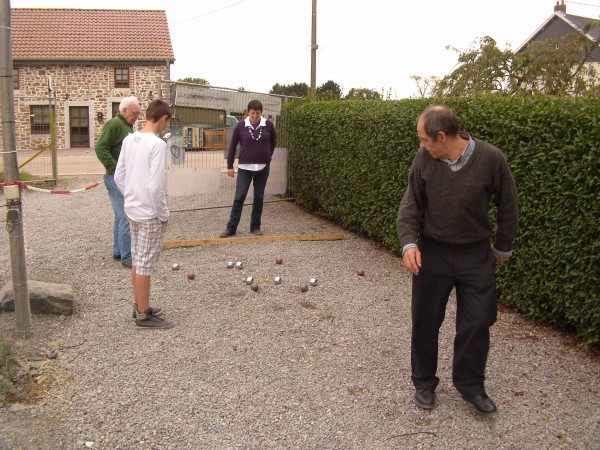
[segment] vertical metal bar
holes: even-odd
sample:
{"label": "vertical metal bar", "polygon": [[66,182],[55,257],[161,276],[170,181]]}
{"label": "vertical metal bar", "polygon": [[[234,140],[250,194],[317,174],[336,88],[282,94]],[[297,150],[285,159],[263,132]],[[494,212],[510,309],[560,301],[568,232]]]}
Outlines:
{"label": "vertical metal bar", "polygon": [[[19,176],[16,149],[14,103],[14,98],[12,74],[13,67],[11,43],[11,9],[9,0],[0,0],[0,94],[3,99],[1,113],[3,136],[3,143],[2,152],[6,182],[19,181]],[[31,329],[31,315],[25,258],[25,249],[23,232],[21,192],[18,188],[16,194],[7,199],[7,218],[6,225],[9,236],[9,242],[13,288],[17,321],[17,337],[21,339],[30,337]],[[9,189],[5,188],[5,196]]]}
{"label": "vertical metal bar", "polygon": [[51,136],[51,143],[52,171],[53,178],[55,187],[58,180],[57,167],[57,162],[56,129],[56,108],[57,104],[56,93],[54,90],[54,106],[52,103],[52,93],[49,92],[50,96],[50,114]]}

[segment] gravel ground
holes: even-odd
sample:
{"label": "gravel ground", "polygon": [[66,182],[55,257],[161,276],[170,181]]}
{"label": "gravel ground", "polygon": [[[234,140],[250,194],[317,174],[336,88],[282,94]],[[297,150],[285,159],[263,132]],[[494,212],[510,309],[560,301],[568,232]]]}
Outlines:
{"label": "gravel ground", "polygon": [[[263,220],[266,235],[290,235],[314,233],[344,233],[346,240],[332,241],[223,244],[164,250],[158,275],[153,278],[152,302],[177,324],[170,330],[139,330],[130,319],[132,296],[128,271],[111,258],[112,214],[104,186],[69,196],[25,191],[24,205],[27,264],[30,280],[72,284],[76,298],[73,316],[32,316],[32,338],[13,343],[20,360],[38,370],[26,397],[0,408],[0,448],[47,449],[96,448],[111,449],[288,448],[319,449],[456,448],[583,449],[600,448],[600,359],[579,346],[573,336],[533,323],[502,307],[493,331],[486,390],[500,408],[494,419],[478,418],[451,385],[451,362],[455,307],[451,300],[441,335],[438,404],[431,413],[415,407],[410,376],[410,279],[398,258],[374,242],[312,215],[289,202],[267,203]],[[224,229],[229,208],[173,213],[166,240],[211,238]],[[7,232],[0,237],[0,285],[6,284],[10,275]],[[0,325],[6,338],[13,339],[17,320],[14,313],[0,314]],[[90,180],[74,178],[61,182],[62,189],[85,187]],[[260,280],[259,292],[254,292],[240,280],[249,275]],[[238,235],[246,238],[250,212],[246,207]],[[303,294],[297,286],[315,276],[319,284]],[[226,269],[226,261],[244,261],[244,270]],[[273,276],[283,276],[283,284],[274,286]],[[186,279],[188,269],[196,272],[195,280]],[[358,267],[365,267],[365,277],[356,276]],[[274,264],[277,256],[284,258],[281,265]],[[180,271],[171,270],[174,263],[180,264]]]}

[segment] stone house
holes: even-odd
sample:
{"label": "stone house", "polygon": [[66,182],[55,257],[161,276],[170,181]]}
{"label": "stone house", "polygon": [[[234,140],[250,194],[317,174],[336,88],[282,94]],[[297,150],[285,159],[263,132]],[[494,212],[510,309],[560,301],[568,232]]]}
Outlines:
{"label": "stone house", "polygon": [[165,11],[150,10],[54,9],[12,8],[11,14],[13,74],[16,144],[18,150],[36,150],[49,144],[51,131],[50,110],[54,109],[56,117],[56,148],[93,148],[106,121],[117,114],[121,98],[135,94],[144,112],[150,100],[167,95],[167,87],[160,80],[170,80],[170,67],[175,61]]}

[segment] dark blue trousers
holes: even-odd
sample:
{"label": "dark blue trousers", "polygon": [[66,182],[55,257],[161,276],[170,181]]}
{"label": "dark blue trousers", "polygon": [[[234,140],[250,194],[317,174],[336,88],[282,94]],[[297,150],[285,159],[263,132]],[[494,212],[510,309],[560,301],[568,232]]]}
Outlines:
{"label": "dark blue trousers", "polygon": [[250,230],[256,230],[261,228],[261,222],[264,200],[264,193],[269,174],[270,166],[268,165],[260,171],[254,171],[238,169],[236,185],[236,191],[232,207],[229,221],[226,227],[226,231],[236,232],[241,216],[245,200],[251,183],[253,183],[253,201],[250,224]]}
{"label": "dark blue trousers", "polygon": [[453,372],[452,377],[454,386],[462,394],[470,397],[484,393],[485,370],[490,342],[489,328],[497,319],[497,298],[495,278],[495,259],[489,243],[485,242],[463,247],[457,247],[422,238],[418,244],[422,257],[422,268],[417,276],[413,275],[412,306],[412,332],[411,351],[412,381],[417,389],[435,389],[439,382],[437,371],[439,330],[444,320],[447,302],[452,289],[456,288],[457,307],[456,316],[456,334],[454,342]]}

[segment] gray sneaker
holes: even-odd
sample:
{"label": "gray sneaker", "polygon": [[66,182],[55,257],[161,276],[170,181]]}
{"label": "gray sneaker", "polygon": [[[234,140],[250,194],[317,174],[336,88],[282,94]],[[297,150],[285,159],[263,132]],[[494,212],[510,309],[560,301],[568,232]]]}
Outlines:
{"label": "gray sneaker", "polygon": [[155,329],[165,329],[173,327],[175,323],[168,321],[163,317],[155,314],[149,309],[142,313],[136,313],[136,326],[140,328]]}
{"label": "gray sneaker", "polygon": [[[162,309],[161,308],[157,308],[149,307],[149,312],[150,310],[151,314],[160,315]],[[137,306],[134,302],[133,306],[132,317],[133,321],[137,319],[136,313],[137,315]]]}

